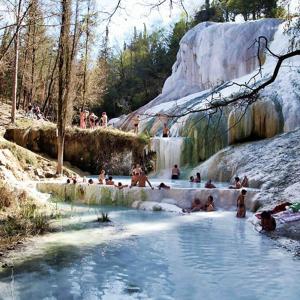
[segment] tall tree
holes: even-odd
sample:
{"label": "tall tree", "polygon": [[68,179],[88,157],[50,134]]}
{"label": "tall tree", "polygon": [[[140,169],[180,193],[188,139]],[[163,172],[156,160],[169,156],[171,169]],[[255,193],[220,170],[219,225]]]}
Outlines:
{"label": "tall tree", "polygon": [[70,25],[71,21],[71,10],[72,0],[61,0],[61,25],[59,43],[58,76],[58,90],[57,113],[57,142],[58,150],[57,173],[62,175],[63,167],[63,161],[64,149],[65,135],[68,107],[70,89],[71,81],[72,57],[71,40],[71,29]]}

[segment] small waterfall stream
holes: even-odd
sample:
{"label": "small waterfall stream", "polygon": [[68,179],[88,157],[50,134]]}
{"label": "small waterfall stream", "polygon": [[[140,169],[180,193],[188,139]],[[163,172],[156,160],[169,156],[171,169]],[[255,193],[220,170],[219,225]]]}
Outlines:
{"label": "small waterfall stream", "polygon": [[171,168],[176,164],[180,167],[181,161],[181,156],[183,149],[185,138],[181,137],[173,137],[165,138],[159,137],[155,137],[151,139],[151,150],[156,152],[157,158],[156,171],[160,171],[165,170],[169,173]]}

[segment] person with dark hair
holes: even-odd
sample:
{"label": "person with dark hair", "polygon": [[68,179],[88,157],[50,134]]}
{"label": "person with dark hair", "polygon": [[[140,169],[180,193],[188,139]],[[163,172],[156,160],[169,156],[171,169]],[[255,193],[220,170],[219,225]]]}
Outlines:
{"label": "person with dark hair", "polygon": [[107,182],[106,180],[106,185],[114,185],[113,177],[111,176],[109,176]]}
{"label": "person with dark hair", "polygon": [[72,183],[71,182],[70,178],[68,178],[66,182],[68,184]]}
{"label": "person with dark hair", "polygon": [[90,178],[88,181],[88,184],[93,184],[93,182],[94,184],[93,179]]}
{"label": "person with dark hair", "polygon": [[180,171],[176,163],[172,169],[172,172],[171,179],[176,179],[174,180],[179,179],[180,173]]}
{"label": "person with dark hair", "polygon": [[205,184],[205,188],[212,189],[217,187],[213,184],[211,179],[209,179]]}
{"label": "person with dark hair", "polygon": [[170,189],[170,186],[169,186],[164,183],[160,183],[159,187],[158,185],[159,190],[164,189]]}
{"label": "person with dark hair", "polygon": [[213,196],[211,195],[209,195],[207,200],[204,206],[204,210],[208,212],[214,211],[215,209],[214,201],[213,200]]}
{"label": "person with dark hair", "polygon": [[196,173],[196,179],[195,177],[194,182],[199,183],[201,182],[201,176],[199,172]]}
{"label": "person with dark hair", "polygon": [[233,186],[229,186],[229,189],[238,189],[242,188],[242,183],[241,185],[240,178],[239,177],[235,177],[235,185]]}
{"label": "person with dark hair", "polygon": [[190,182],[193,183],[195,182],[194,176],[190,176]]}
{"label": "person with dark hair", "polygon": [[244,177],[241,184],[242,187],[249,187],[249,181],[247,176],[244,176]]}
{"label": "person with dark hair", "polygon": [[274,231],[276,228],[276,221],[274,217],[272,216],[270,211],[263,211],[261,214],[261,224],[262,230],[267,231]]}
{"label": "person with dark hair", "polygon": [[114,186],[116,187],[120,190],[124,188],[128,187],[128,185],[124,185],[120,182],[119,181],[117,185]]}
{"label": "person with dark hair", "polygon": [[245,197],[245,196],[247,192],[245,189],[243,189],[240,194],[237,200],[237,212],[236,217],[241,218],[245,218],[246,214]]}

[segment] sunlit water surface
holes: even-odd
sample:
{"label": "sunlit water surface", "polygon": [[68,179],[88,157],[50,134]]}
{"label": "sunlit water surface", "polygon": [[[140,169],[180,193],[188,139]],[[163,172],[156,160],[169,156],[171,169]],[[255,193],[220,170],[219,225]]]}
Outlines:
{"label": "sunlit water surface", "polygon": [[[159,212],[148,212],[123,209],[76,206],[72,208],[72,217],[61,220],[61,232],[49,234],[36,239],[32,246],[24,250],[21,257],[16,259],[13,273],[10,269],[0,272],[0,299],[7,299],[218,299],[222,300],[245,299],[300,299],[300,260],[285,250],[277,247],[275,242],[256,232],[250,223],[245,220],[236,219],[233,212],[198,213],[187,215],[177,215]],[[100,210],[109,210],[113,225],[105,225],[94,222]]]}

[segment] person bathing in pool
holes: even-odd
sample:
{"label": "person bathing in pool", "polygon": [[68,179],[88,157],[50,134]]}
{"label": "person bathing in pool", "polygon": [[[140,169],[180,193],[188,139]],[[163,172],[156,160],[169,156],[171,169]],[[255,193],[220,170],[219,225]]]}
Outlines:
{"label": "person bathing in pool", "polygon": [[111,177],[110,175],[107,181],[106,180],[106,185],[113,185],[114,187],[114,183],[112,175]]}
{"label": "person bathing in pool", "polygon": [[179,179],[180,174],[180,170],[177,165],[174,165],[173,169],[172,167],[172,174],[171,179]]}
{"label": "person bathing in pool", "polygon": [[187,213],[193,212],[197,212],[202,210],[203,209],[203,205],[202,205],[200,200],[199,198],[195,198],[193,201],[190,209],[184,209],[181,211],[185,212],[189,212]]}
{"label": "person bathing in pool", "polygon": [[245,198],[247,191],[244,189],[243,189],[238,197],[237,202],[237,212],[236,217],[241,218],[245,218],[246,214]]}
{"label": "person bathing in pool", "polygon": [[119,190],[123,190],[121,189],[128,187],[128,185],[124,185],[120,182],[119,181],[117,185],[114,186],[117,187]]}
{"label": "person bathing in pool", "polygon": [[169,186],[162,182],[161,184],[160,182],[160,185],[158,187],[159,190],[164,189],[170,189],[170,186]]}
{"label": "person bathing in pool", "polygon": [[204,206],[204,210],[208,212],[214,211],[215,209],[214,201],[213,200],[213,196],[209,195],[207,200]]}

